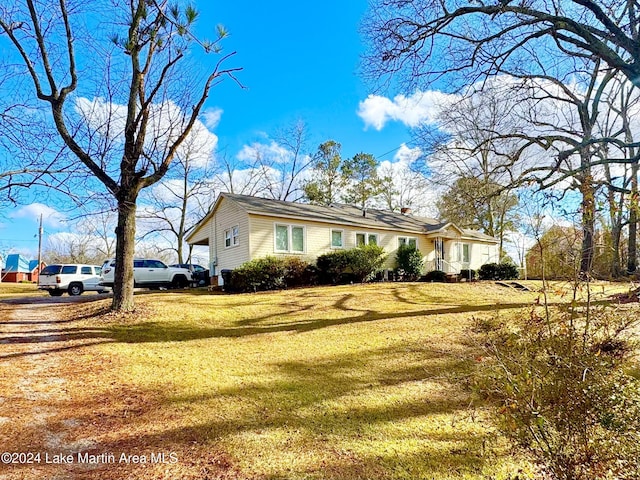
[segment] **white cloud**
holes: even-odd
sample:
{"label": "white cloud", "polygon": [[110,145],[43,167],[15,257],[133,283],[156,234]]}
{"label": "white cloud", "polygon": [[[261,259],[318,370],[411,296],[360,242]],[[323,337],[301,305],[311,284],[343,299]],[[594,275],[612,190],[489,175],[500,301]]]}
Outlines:
{"label": "white cloud", "polygon": [[[146,153],[150,156],[162,156],[167,153],[169,147],[175,142],[187,123],[189,114],[181,109],[176,103],[169,100],[162,103],[152,105],[150,109],[150,115],[145,144]],[[81,115],[89,127],[100,135],[115,142],[123,143],[127,109],[125,105],[121,105],[109,102],[102,98],[97,97],[92,100],[85,98],[77,98],[75,106],[76,112]],[[221,109],[211,109],[203,113],[205,123],[196,119],[191,131],[176,153],[177,158],[189,158],[191,164],[203,169],[210,160],[217,146],[218,137],[209,131],[210,125],[217,124],[222,113]]]}
{"label": "white cloud", "polygon": [[365,122],[365,128],[372,127],[380,131],[388,121],[399,121],[408,126],[413,128],[425,123],[435,123],[439,112],[450,104],[459,100],[459,96],[446,94],[438,91],[417,91],[409,97],[401,94],[396,96],[392,100],[386,97],[371,94],[364,101],[360,102],[357,114]]}
{"label": "white cloud", "polygon": [[380,208],[393,208],[397,210],[402,207],[410,207],[413,214],[432,217],[436,215],[435,205],[438,193],[433,184],[421,173],[415,169],[415,163],[423,156],[423,152],[419,147],[411,148],[403,143],[396,153],[392,161],[386,160],[381,162],[378,168],[378,174],[382,177],[391,177],[393,193],[390,206],[388,198],[378,199]]}
{"label": "white cloud", "polygon": [[284,164],[291,160],[293,156],[293,152],[273,141],[268,144],[255,142],[250,145],[244,145],[242,149],[237,153],[237,158],[242,161],[250,164],[256,160],[260,160],[264,163],[269,164]]}
{"label": "white cloud", "polygon": [[208,129],[212,130],[216,128],[220,122],[223,110],[219,108],[211,108],[205,110],[202,115],[204,118],[204,124]]}
{"label": "white cloud", "polygon": [[403,143],[398,150],[394,156],[394,161],[404,163],[409,165],[423,156],[423,150],[419,147],[415,147],[413,148],[407,147],[407,145]]}
{"label": "white cloud", "polygon": [[51,207],[40,203],[31,203],[33,204],[26,205],[11,213],[8,217],[15,218],[32,218],[34,222],[38,222],[41,214],[43,218],[43,224],[50,227],[57,228],[62,227],[66,220],[65,215]]}

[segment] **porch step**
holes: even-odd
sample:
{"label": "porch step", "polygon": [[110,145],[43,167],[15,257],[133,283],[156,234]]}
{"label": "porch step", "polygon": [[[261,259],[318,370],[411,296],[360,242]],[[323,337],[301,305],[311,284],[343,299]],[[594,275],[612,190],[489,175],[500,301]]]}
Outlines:
{"label": "porch step", "polygon": [[507,282],[503,281],[496,281],[495,283],[498,285],[510,288],[514,288],[518,290],[525,291],[532,291],[530,288],[518,282],[514,281]]}

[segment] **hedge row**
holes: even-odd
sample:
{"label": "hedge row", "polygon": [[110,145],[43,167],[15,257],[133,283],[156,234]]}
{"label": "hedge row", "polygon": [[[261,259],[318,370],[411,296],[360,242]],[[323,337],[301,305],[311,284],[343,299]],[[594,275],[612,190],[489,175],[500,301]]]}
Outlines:
{"label": "hedge row", "polygon": [[247,262],[231,272],[225,279],[224,290],[232,292],[253,292],[263,290],[272,290],[320,284],[333,284],[355,282],[363,282],[373,279],[377,273],[381,271],[386,259],[383,248],[373,245],[367,245],[348,250],[341,250],[322,255],[317,260],[315,266],[297,257],[277,257],[269,256]]}
{"label": "hedge row", "polygon": [[[372,280],[382,269],[386,260],[386,256],[383,248],[375,245],[366,245],[348,250],[339,250],[319,256],[315,265],[311,264],[296,257],[265,257],[247,262],[231,272],[225,279],[225,290],[232,292],[253,292],[263,290],[272,290],[321,284],[343,284],[353,282],[364,282]],[[499,264],[494,263],[483,265],[478,272],[474,270],[461,270],[459,277],[474,280],[478,277],[482,280],[506,280],[518,278],[518,268],[511,264]],[[399,270],[404,278],[417,279],[422,268],[422,259],[419,251],[412,247],[401,247],[396,258]],[[423,281],[444,282],[447,278],[445,272],[434,270],[419,279]]]}

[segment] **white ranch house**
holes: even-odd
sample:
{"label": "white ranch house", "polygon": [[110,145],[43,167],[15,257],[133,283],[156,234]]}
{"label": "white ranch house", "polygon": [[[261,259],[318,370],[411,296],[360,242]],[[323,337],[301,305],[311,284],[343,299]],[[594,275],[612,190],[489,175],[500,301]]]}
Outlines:
{"label": "white ranch house", "polygon": [[478,269],[481,265],[499,261],[498,240],[475,230],[462,229],[451,223],[443,223],[434,219],[374,209],[362,210],[356,207],[342,204],[323,206],[274,200],[222,192],[211,210],[192,230],[186,238],[190,245],[205,245],[209,247],[210,273],[215,283],[221,270],[233,269],[250,260],[267,256],[298,256],[312,263],[319,255],[339,249],[349,249],[365,243],[374,243],[384,248],[389,255],[386,268],[395,268],[395,252],[402,243],[414,244],[424,256],[424,271],[441,270],[447,273],[458,273],[463,269]]}

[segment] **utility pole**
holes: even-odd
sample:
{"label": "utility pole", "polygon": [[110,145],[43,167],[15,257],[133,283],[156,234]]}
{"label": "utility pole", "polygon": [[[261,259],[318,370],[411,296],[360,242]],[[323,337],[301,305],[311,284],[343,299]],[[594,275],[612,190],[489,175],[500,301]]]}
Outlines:
{"label": "utility pole", "polygon": [[41,212],[40,217],[39,227],[39,231],[38,238],[39,236],[38,255],[38,267],[37,265],[38,273],[38,277],[39,277],[41,266],[41,254],[42,248],[43,226],[43,216]]}

